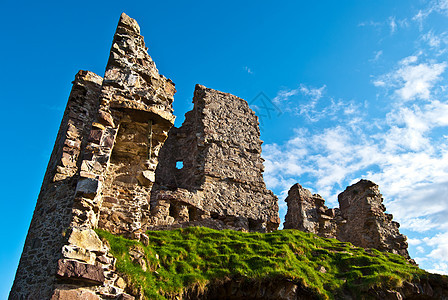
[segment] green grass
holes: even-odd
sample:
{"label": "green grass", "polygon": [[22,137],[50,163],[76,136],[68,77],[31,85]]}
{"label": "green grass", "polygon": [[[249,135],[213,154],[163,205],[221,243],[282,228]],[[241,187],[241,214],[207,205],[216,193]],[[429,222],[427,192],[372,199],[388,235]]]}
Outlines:
{"label": "green grass", "polygon": [[[286,278],[300,283],[323,299],[333,299],[346,290],[357,295],[373,287],[396,288],[404,281],[428,276],[426,272],[409,263],[401,256],[373,250],[368,251],[333,239],[326,239],[296,230],[283,230],[265,234],[259,233],[246,233],[229,230],[220,231],[202,227],[191,227],[168,231],[148,231],[149,245],[144,247],[140,242],[113,235],[105,231],[97,230],[98,235],[109,242],[112,254],[117,258],[117,270],[126,277],[134,291],[141,289],[148,299],[165,299],[164,295],[174,295],[190,287],[204,289],[207,284],[234,277],[256,280]],[[132,248],[137,248],[144,252],[148,268],[146,272],[127,254]],[[320,272],[321,267],[325,268],[326,272]]]}

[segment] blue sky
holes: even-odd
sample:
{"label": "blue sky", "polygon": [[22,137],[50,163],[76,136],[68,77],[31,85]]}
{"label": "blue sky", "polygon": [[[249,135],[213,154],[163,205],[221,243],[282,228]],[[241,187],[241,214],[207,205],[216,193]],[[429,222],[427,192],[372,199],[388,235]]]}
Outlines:
{"label": "blue sky", "polygon": [[[40,2],[3,0],[0,4],[2,36],[2,71],[0,75],[2,114],[1,122],[2,142],[0,149],[2,204],[0,227],[2,246],[0,250],[0,298],[6,298],[10,289],[44,174],[75,73],[82,68],[103,75],[116,24],[122,11],[139,21],[148,49],[160,72],[174,81],[178,90],[174,104],[177,126],[182,123],[184,113],[190,109],[194,85],[198,83],[245,98],[262,118],[263,155],[266,160],[265,181],[280,198],[281,216],[285,214],[284,196],[290,186],[297,182],[326,198],[329,206],[337,206],[337,196],[345,187],[361,178],[368,178],[379,184],[388,210],[401,224],[401,231],[409,237],[411,255],[427,270],[448,273],[448,105],[447,88],[448,1],[385,1],[227,1],[218,3],[173,1],[112,1]],[[261,91],[266,97],[267,108],[274,109],[269,117],[258,96]]]}

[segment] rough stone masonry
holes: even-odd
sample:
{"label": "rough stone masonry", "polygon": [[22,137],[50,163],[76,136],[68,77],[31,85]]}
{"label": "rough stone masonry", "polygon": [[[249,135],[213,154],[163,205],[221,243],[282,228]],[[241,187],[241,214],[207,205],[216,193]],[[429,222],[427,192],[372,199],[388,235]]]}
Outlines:
{"label": "rough stone masonry", "polygon": [[[184,125],[175,129],[172,104],[176,90],[172,81],[160,75],[147,50],[137,22],[123,13],[116,29],[104,78],[87,71],[81,71],[76,75],[39,196],[9,299],[134,299],[125,293],[126,283],[115,271],[115,260],[93,230],[98,228],[144,241],[147,236],[143,233],[149,229],[166,229],[193,225],[263,232],[275,230],[279,223],[277,198],[266,187],[262,177],[263,167],[258,119],[245,101],[237,97],[197,85],[193,97],[194,109],[186,114]],[[178,162],[184,163],[182,168],[175,168]]]}
{"label": "rough stone masonry", "polygon": [[373,248],[398,254],[410,259],[407,249],[408,245],[405,236],[399,232],[399,224],[393,220],[392,214],[385,213],[386,208],[382,203],[383,199],[377,185],[370,180],[360,180],[359,182],[350,186],[338,196],[339,208],[329,209],[324,205],[325,201],[320,195],[312,193],[298,184],[294,185],[289,191],[286,200],[288,207],[284,225],[284,229],[298,229],[306,232],[310,232],[326,238],[335,238],[341,241],[345,241],[364,248]]}

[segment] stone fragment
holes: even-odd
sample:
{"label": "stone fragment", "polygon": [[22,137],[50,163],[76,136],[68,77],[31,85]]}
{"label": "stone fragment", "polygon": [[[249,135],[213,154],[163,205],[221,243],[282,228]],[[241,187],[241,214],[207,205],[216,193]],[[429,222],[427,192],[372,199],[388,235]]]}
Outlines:
{"label": "stone fragment", "polygon": [[75,259],[83,261],[89,264],[93,264],[95,263],[96,255],[90,251],[73,245],[64,245],[62,249],[62,254],[64,258]]}
{"label": "stone fragment", "polygon": [[86,249],[88,251],[99,252],[103,252],[103,244],[94,230],[90,229],[82,229],[74,227],[72,228],[68,239],[68,243],[77,247]]}
{"label": "stone fragment", "polygon": [[127,286],[126,283],[123,278],[119,277],[118,278],[115,283],[116,286],[124,290],[126,287]]}
{"label": "stone fragment", "polygon": [[392,216],[384,213],[385,209],[382,196],[377,185],[371,181],[367,180],[360,180],[359,182],[348,187],[338,197],[339,204],[342,215],[347,221],[340,229],[338,239],[351,242],[355,245],[366,248],[374,248],[382,251],[386,251],[399,254],[409,259],[409,254],[407,250],[408,245],[406,241],[407,238],[399,232],[399,224],[392,220]]}
{"label": "stone fragment", "polygon": [[51,300],[74,300],[78,299],[89,300],[100,300],[100,297],[90,291],[85,290],[81,289],[56,289],[51,297]]}
{"label": "stone fragment", "polygon": [[117,300],[135,300],[135,297],[125,293],[121,293],[123,294],[118,295],[116,299]]}
{"label": "stone fragment", "polygon": [[103,134],[103,130],[99,129],[92,129],[89,136],[89,142],[91,142],[96,144],[100,144],[101,138]]}
{"label": "stone fragment", "polygon": [[73,260],[65,259],[58,260],[58,265],[56,275],[61,278],[72,279],[84,281],[88,283],[97,284],[102,284],[105,280],[104,274],[102,268],[98,266],[84,263]]}
{"label": "stone fragment", "polygon": [[151,186],[154,181],[155,183],[155,172],[146,170],[144,171],[138,175],[137,179],[141,185],[147,186]]}
{"label": "stone fragment", "polygon": [[106,126],[115,127],[114,121],[113,118],[110,113],[106,112],[102,110],[100,110],[98,115],[98,119],[100,123]]}
{"label": "stone fragment", "polygon": [[77,184],[76,189],[76,194],[80,194],[86,197],[93,198],[97,193],[101,187],[101,183],[98,179],[92,178],[80,178],[80,179]]}
{"label": "stone fragment", "polygon": [[143,245],[148,246],[149,244],[149,238],[146,234],[142,233],[140,236],[140,241],[141,241]]}

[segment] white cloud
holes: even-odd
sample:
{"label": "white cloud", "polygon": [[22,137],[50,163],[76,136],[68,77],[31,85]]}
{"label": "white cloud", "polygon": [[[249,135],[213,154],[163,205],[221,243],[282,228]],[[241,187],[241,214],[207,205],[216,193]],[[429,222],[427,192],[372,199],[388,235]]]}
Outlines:
{"label": "white cloud", "polygon": [[441,75],[445,70],[447,66],[446,62],[438,63],[425,63],[415,64],[419,58],[414,55],[402,59],[399,63],[399,67],[391,72],[381,76],[372,82],[376,86],[394,90],[395,95],[400,99],[406,101],[418,99],[429,99],[431,94],[431,90],[437,82],[441,80]]}
{"label": "white cloud", "polygon": [[425,238],[424,237],[423,242],[430,246],[434,248],[428,256],[429,257],[435,259],[439,261],[448,262],[448,232],[445,233],[440,233],[430,238]]}
{"label": "white cloud", "polygon": [[413,16],[412,20],[418,23],[421,30],[423,27],[423,23],[432,13],[436,12],[443,15],[448,16],[448,0],[432,0],[434,1],[430,1],[427,7],[423,9],[419,10],[417,14]]}
{"label": "white cloud", "polygon": [[411,55],[411,56],[406,57],[401,60],[400,60],[399,64],[402,65],[409,65],[409,64],[417,62],[418,58],[419,57],[415,55]]}
{"label": "white cloud", "polygon": [[380,50],[376,52],[375,53],[374,58],[370,61],[378,61],[379,59],[383,54],[383,50]]}
{"label": "white cloud", "polygon": [[429,32],[423,35],[422,38],[423,40],[427,42],[430,47],[435,48],[439,48],[441,44],[441,38],[433,33],[433,31],[429,31]]}
{"label": "white cloud", "polygon": [[424,253],[425,251],[423,247],[422,246],[418,246],[416,247],[417,253]]}
{"label": "white cloud", "polygon": [[395,20],[395,17],[389,17],[389,23],[391,34],[395,33],[395,32],[397,28],[397,24]]}
{"label": "white cloud", "polygon": [[300,84],[299,88],[293,89],[286,89],[280,90],[274,98],[273,101],[274,102],[278,104],[281,103],[289,102],[293,96],[295,96],[301,94],[301,95],[309,98],[315,103],[321,99],[324,93],[326,87],[324,84],[321,88],[308,87],[304,84]]}
{"label": "white cloud", "polygon": [[[357,105],[352,101],[347,101],[337,100],[331,97],[324,97],[326,92],[326,85],[317,88],[308,86],[301,83],[297,89],[284,89],[280,90],[272,101],[277,104],[281,104],[283,112],[289,113],[298,116],[303,116],[309,122],[317,122],[324,118],[336,118],[336,116],[340,114],[347,115],[359,114],[359,105]],[[350,121],[353,124],[360,119],[354,118]]]}
{"label": "white cloud", "polygon": [[407,66],[397,71],[397,75],[403,82],[405,86],[395,91],[401,98],[405,100],[409,100],[417,98],[428,99],[430,95],[430,90],[436,82],[440,79],[439,77],[444,71],[446,67],[446,63],[442,63],[438,64],[422,64],[411,66]]}
{"label": "white cloud", "polygon": [[434,264],[433,262],[433,268],[425,270],[431,273],[435,273],[443,275],[448,275],[448,264],[444,263],[439,263],[435,262]]}
{"label": "white cloud", "polygon": [[280,90],[277,94],[273,99],[273,102],[277,104],[279,104],[283,102],[289,101],[291,97],[296,95],[299,93],[299,89],[291,89],[289,90]]}
{"label": "white cloud", "polygon": [[324,92],[326,88],[326,85],[321,86],[323,87],[317,88],[310,88],[302,84],[300,86],[300,91],[303,95],[308,96],[312,99],[312,100],[317,101],[322,98]]}
{"label": "white cloud", "polygon": [[411,238],[407,240],[408,244],[414,246],[418,245],[422,243],[422,241],[418,239],[413,239]]}
{"label": "white cloud", "polygon": [[247,73],[250,74],[254,74],[252,70],[250,70],[252,69],[247,66],[244,67],[244,68]]}

